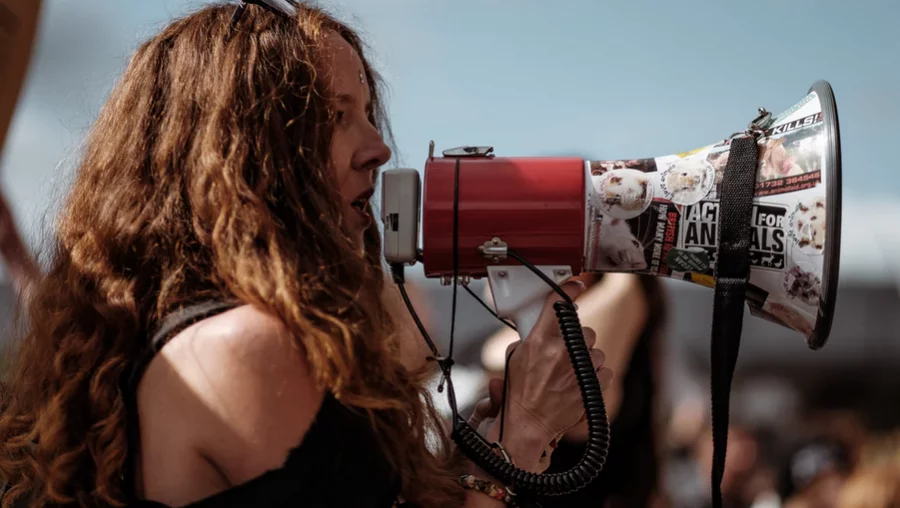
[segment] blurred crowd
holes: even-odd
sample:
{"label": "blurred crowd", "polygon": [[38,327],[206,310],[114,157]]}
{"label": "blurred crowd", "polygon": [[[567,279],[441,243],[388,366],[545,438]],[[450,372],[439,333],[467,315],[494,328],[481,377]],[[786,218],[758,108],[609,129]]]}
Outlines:
{"label": "blurred crowd", "polygon": [[[710,493],[712,442],[707,392],[667,396],[664,385],[667,311],[670,297],[658,279],[626,274],[581,276],[590,289],[577,301],[582,324],[597,330],[597,346],[606,352],[607,365],[616,372],[616,380],[604,395],[611,426],[611,443],[607,462],[599,479],[585,490],[549,506],[598,507],[705,508],[711,506]],[[734,401],[727,450],[726,469],[722,487],[726,508],[900,508],[900,425],[894,430],[867,426],[867,415],[851,409],[835,409],[781,396],[777,385],[758,392],[756,403],[768,417],[751,417]],[[479,359],[454,371],[479,389],[469,389],[469,406],[485,394],[488,379],[502,376],[508,346],[519,338],[516,332],[498,324],[499,329],[482,340]],[[551,472],[561,472],[581,459],[586,428],[574,428],[559,445],[552,458]],[[415,305],[425,317],[435,312],[420,293]],[[489,307],[493,303],[488,288],[481,297]]]}

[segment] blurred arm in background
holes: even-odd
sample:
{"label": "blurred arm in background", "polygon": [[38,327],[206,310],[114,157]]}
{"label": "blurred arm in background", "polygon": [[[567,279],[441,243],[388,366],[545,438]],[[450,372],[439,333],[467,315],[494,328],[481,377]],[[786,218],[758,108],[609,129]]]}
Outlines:
{"label": "blurred arm in background", "polygon": [[13,215],[2,194],[0,194],[0,251],[13,284],[16,290],[20,295],[27,294],[31,286],[39,279],[41,274],[38,264],[23,241],[15,222]]}
{"label": "blurred arm in background", "polygon": [[[28,69],[42,3],[41,0],[0,0],[0,78],[0,148],[0,156],[2,154],[8,129],[16,108],[17,101]],[[24,245],[11,212],[4,197],[0,193],[0,252],[6,264],[14,285],[19,292],[26,292],[32,283],[36,281],[40,274],[38,266]]]}

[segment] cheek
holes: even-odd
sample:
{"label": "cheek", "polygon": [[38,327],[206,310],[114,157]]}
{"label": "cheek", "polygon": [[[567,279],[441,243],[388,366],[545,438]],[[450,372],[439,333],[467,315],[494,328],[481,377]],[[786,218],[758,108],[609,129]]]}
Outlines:
{"label": "cheek", "polygon": [[348,189],[352,169],[351,164],[352,152],[344,136],[336,132],[332,141],[330,156],[330,167],[341,194],[345,199],[349,197],[345,194],[353,189]]}

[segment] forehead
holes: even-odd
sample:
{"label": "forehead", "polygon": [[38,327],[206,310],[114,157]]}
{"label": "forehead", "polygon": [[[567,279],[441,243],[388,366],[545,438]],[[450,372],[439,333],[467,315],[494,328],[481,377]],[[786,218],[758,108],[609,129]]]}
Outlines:
{"label": "forehead", "polygon": [[337,94],[348,94],[360,99],[368,100],[369,90],[367,85],[361,77],[365,75],[362,59],[356,50],[342,37],[336,31],[328,31],[325,37],[325,55],[328,66],[326,73],[330,84]]}

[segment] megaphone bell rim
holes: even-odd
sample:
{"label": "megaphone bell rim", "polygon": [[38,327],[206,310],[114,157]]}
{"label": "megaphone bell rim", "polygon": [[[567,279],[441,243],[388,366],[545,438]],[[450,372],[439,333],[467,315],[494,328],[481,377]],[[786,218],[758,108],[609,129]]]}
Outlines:
{"label": "megaphone bell rim", "polygon": [[826,174],[826,198],[828,205],[826,209],[826,248],[824,254],[822,285],[822,294],[819,300],[819,308],[814,330],[807,340],[809,348],[815,350],[822,348],[826,344],[832,328],[839,281],[841,233],[841,160],[839,119],[833,89],[828,81],[819,80],[809,88],[808,93],[816,93],[821,106],[826,141],[825,162],[824,167]]}

